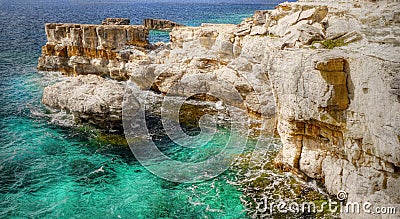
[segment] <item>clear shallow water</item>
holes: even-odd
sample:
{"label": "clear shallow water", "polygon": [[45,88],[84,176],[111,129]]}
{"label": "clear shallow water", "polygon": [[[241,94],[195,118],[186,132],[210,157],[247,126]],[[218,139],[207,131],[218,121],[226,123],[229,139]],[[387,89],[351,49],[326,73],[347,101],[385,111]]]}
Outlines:
{"label": "clear shallow water", "polygon": [[[71,218],[177,218],[246,218],[245,210],[240,200],[241,192],[229,183],[229,175],[225,174],[213,180],[195,184],[176,184],[158,178],[147,171],[137,162],[128,148],[104,144],[84,138],[70,130],[65,130],[51,125],[43,118],[35,117],[31,111],[45,111],[40,102],[43,89],[48,83],[55,82],[47,76],[37,73],[36,66],[41,47],[45,44],[44,22],[99,23],[106,17],[129,17],[132,24],[141,23],[142,19],[147,17],[168,19],[188,25],[198,25],[203,22],[221,22],[238,23],[241,19],[250,15],[254,10],[272,8],[269,4],[211,4],[133,3],[126,2],[93,4],[94,1],[17,1],[0,1],[0,78],[0,128],[1,132],[0,145],[0,218]],[[104,172],[94,172],[102,167]],[[165,35],[159,39],[165,39]]]}

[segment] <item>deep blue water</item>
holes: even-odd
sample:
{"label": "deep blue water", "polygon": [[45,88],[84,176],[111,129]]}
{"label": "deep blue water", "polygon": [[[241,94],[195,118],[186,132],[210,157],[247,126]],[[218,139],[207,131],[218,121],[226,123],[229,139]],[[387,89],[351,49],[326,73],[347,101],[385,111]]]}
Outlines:
{"label": "deep blue water", "polygon": [[[52,125],[44,118],[34,116],[31,112],[43,112],[44,108],[40,101],[44,86],[54,82],[46,73],[38,74],[36,67],[41,48],[45,43],[44,23],[49,22],[76,23],[100,23],[105,17],[129,17],[132,24],[139,24],[145,17],[168,19],[188,25],[198,25],[203,22],[238,23],[245,17],[250,16],[254,10],[270,8],[274,5],[262,4],[230,4],[214,2],[206,4],[192,3],[153,3],[146,1],[131,3],[127,1],[116,3],[107,3],[103,1],[85,1],[81,0],[61,1],[16,1],[0,1],[0,128],[1,132],[0,145],[0,218],[178,218],[246,218],[246,212],[239,199],[241,194],[235,187],[227,183],[228,173],[209,181],[195,184],[176,184],[161,179],[151,174],[136,161],[129,148],[101,143],[93,139],[85,138],[73,131]],[[101,167],[106,171],[100,174],[92,172]],[[155,39],[164,39],[165,35]]]}

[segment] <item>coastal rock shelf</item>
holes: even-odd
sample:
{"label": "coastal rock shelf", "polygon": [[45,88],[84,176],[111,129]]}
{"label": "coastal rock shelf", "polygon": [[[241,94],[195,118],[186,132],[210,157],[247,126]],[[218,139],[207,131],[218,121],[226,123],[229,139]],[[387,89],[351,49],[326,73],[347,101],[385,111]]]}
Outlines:
{"label": "coastal rock shelf", "polygon": [[[110,25],[46,24],[47,41],[37,67],[41,70],[61,71],[78,77],[68,79],[74,85],[78,80],[90,85],[92,79],[85,74],[93,74],[119,80],[132,82],[144,91],[192,98],[197,92],[217,94],[228,104],[247,110],[250,114],[267,119],[276,118],[277,130],[283,142],[283,148],[275,160],[276,166],[286,170],[297,169],[309,177],[321,180],[332,195],[342,190],[348,192],[348,201],[372,201],[376,204],[400,204],[400,104],[399,100],[400,38],[400,6],[397,1],[304,1],[284,3],[269,11],[256,11],[254,16],[246,19],[239,25],[223,24],[204,24],[198,27],[174,27],[170,34],[172,42],[148,45],[146,28],[142,26]],[[70,87],[65,81],[45,89],[43,102],[50,106],[67,110],[73,113],[79,121],[87,121],[87,116],[106,119],[112,105],[105,101],[104,106],[92,111],[90,107],[77,108],[73,107],[77,97],[70,94],[71,90],[80,90],[79,86]],[[111,89],[105,89],[101,96],[110,95],[120,100],[123,94],[116,93]],[[52,104],[49,99],[64,96],[61,101],[69,104]],[[97,120],[90,120],[103,129],[109,127]],[[78,104],[88,106],[94,102],[81,99]],[[104,85],[97,83],[92,85],[94,90]],[[199,100],[214,101],[209,99],[196,96]]]}

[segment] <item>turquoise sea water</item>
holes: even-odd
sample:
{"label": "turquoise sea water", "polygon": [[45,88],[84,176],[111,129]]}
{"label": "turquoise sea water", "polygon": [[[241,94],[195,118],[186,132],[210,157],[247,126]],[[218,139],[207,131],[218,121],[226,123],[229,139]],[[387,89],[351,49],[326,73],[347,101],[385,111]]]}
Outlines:
{"label": "turquoise sea water", "polygon": [[[133,25],[148,17],[168,19],[189,25],[198,25],[203,22],[239,23],[241,19],[250,15],[255,10],[272,8],[270,4],[227,4],[217,3],[210,4],[174,3],[131,3],[127,1],[116,3],[107,3],[96,1],[65,0],[51,1],[0,1],[0,108],[0,218],[246,218],[246,212],[240,200],[241,192],[229,183],[230,177],[229,172],[212,180],[195,184],[181,184],[165,181],[150,173],[136,161],[129,148],[115,145],[105,144],[73,130],[59,128],[48,123],[46,118],[35,116],[35,114],[46,112],[40,101],[44,86],[54,82],[57,77],[36,71],[37,58],[39,58],[41,46],[45,44],[44,23],[49,22],[78,23],[100,23],[105,17],[129,17]],[[165,40],[165,35],[161,34],[159,40]],[[94,172],[101,167],[105,172]]]}

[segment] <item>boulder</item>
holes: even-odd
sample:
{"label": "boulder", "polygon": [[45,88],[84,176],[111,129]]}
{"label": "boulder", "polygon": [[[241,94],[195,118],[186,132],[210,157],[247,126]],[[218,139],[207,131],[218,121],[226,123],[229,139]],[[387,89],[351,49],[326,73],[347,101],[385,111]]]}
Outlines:
{"label": "boulder", "polygon": [[326,38],[331,40],[336,39],[348,33],[356,31],[360,32],[360,27],[356,20],[354,18],[346,16],[341,17],[337,17],[335,16],[330,18],[329,18],[327,23],[328,27],[326,29]]}
{"label": "boulder", "polygon": [[254,12],[253,21],[254,25],[262,25],[266,24],[267,18],[267,14],[270,12],[266,10],[257,10]]}
{"label": "boulder", "polygon": [[264,35],[268,33],[268,31],[266,27],[264,26],[256,26],[252,27],[250,35],[254,36],[255,35]]}
{"label": "boulder", "polygon": [[312,16],[316,13],[317,9],[315,8],[313,8],[308,10],[302,11],[301,12],[298,18],[298,21],[304,20],[308,20],[312,18]]}
{"label": "boulder", "polygon": [[319,28],[311,25],[305,24],[301,25],[297,28],[301,33],[300,34],[299,41],[303,43],[305,45],[309,45],[313,42],[316,41],[320,41],[324,39],[324,35],[322,27]]}

